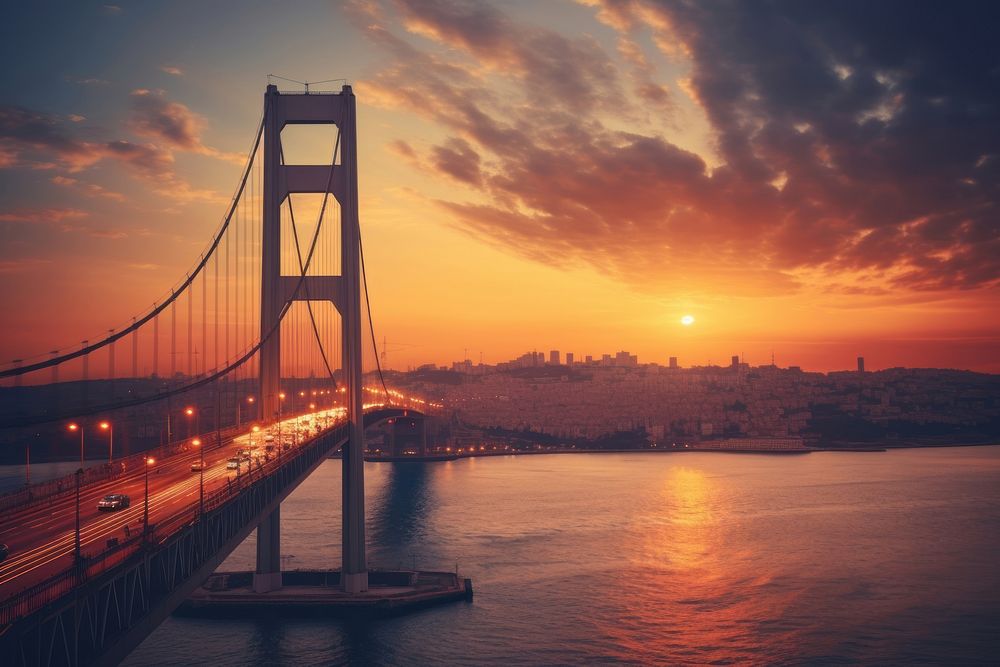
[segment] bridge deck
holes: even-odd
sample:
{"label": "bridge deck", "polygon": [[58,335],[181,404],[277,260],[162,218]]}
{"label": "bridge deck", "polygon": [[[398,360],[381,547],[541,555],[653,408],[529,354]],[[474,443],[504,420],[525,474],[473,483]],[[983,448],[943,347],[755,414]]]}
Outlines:
{"label": "bridge deck", "polygon": [[[88,556],[77,566],[72,565],[73,534],[65,531],[65,523],[73,521],[75,500],[57,512],[43,539],[46,550],[13,560],[11,568],[25,568],[8,581],[16,586],[46,567],[61,571],[0,600],[0,665],[116,663],[172,612],[279,503],[347,438],[345,421],[336,421],[317,436],[253,468],[232,482],[224,472],[213,477],[213,486],[205,490],[205,514],[199,512],[198,473],[190,473],[191,456],[173,463],[178,469],[159,477],[150,475],[150,525],[148,533],[133,531],[127,539],[118,531],[142,511],[141,497],[119,516],[116,512],[87,524]],[[402,409],[374,409],[365,414],[365,425],[405,413]],[[123,536],[116,545],[103,542],[109,533]],[[243,443],[238,437],[231,445],[233,451]],[[36,555],[43,565],[30,567]]]}

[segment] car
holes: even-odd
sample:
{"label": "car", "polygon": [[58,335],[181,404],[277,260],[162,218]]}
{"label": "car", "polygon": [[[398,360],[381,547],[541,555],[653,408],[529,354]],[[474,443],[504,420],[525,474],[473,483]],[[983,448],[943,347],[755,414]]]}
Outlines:
{"label": "car", "polygon": [[108,494],[101,499],[97,505],[97,509],[101,511],[116,511],[128,508],[130,505],[130,497],[124,494]]}
{"label": "car", "polygon": [[7,544],[0,543],[0,563],[8,557],[10,551]]}
{"label": "car", "polygon": [[206,467],[204,463],[200,461],[196,461],[191,464],[190,469],[193,472],[199,472],[205,469]]}
{"label": "car", "polygon": [[227,460],[227,469],[232,470],[238,470],[242,459],[238,457],[234,457]]}

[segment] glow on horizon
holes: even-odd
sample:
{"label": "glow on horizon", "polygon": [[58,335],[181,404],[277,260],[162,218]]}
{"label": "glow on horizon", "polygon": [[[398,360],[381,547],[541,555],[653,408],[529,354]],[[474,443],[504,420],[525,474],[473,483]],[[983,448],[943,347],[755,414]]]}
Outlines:
{"label": "glow on horizon", "polygon": [[[395,370],[460,360],[465,349],[493,364],[541,347],[584,355],[627,349],[642,362],[702,364],[744,351],[752,363],[767,363],[775,349],[779,363],[820,371],[847,369],[862,354],[871,368],[930,366],[1000,372],[1000,295],[985,251],[996,235],[974,242],[974,224],[931,235],[942,202],[967,202],[970,214],[989,209],[971,196],[997,149],[957,139],[951,146],[977,151],[952,181],[944,161],[936,185],[967,194],[937,201],[932,187],[915,191],[904,173],[878,171],[877,198],[833,195],[867,187],[830,157],[856,154],[822,134],[827,108],[810,104],[799,111],[817,116],[784,128],[782,85],[768,88],[754,105],[757,120],[812,149],[767,156],[788,172],[746,200],[729,197],[752,186],[716,139],[755,125],[724,127],[707,105],[722,105],[691,71],[712,72],[730,62],[708,58],[701,49],[721,45],[712,26],[730,20],[738,38],[756,25],[706,7],[705,22],[670,35],[669,5],[646,3],[483,3],[484,11],[461,22],[461,2],[375,1],[332,5],[327,20],[301,20],[277,5],[260,7],[253,17],[276,41],[294,36],[279,53],[256,48],[241,34],[189,31],[190,8],[138,3],[115,15],[80,9],[87,30],[70,21],[47,20],[43,6],[12,18],[12,37],[29,57],[7,76],[8,103],[16,102],[2,176],[0,309],[19,323],[0,332],[0,365],[70,348],[144,312],[183,276],[212,234],[239,172],[238,160],[257,122],[265,72],[278,71],[303,81],[348,76],[358,97],[361,220],[377,337],[389,339],[388,367]],[[842,213],[882,196],[917,207],[891,226],[881,208],[870,228],[853,228],[858,217]],[[330,141],[305,132],[288,147],[304,162],[326,159]],[[781,217],[783,202],[803,195],[817,196],[818,217]],[[406,94],[441,89],[463,104],[417,106]],[[156,150],[160,160],[137,170],[119,144]],[[571,142],[555,131],[564,118],[575,118],[574,131],[595,131],[595,142]],[[783,64],[766,58],[746,63],[747,86]],[[851,77],[815,80],[831,95],[866,76],[858,64]],[[969,90],[939,91],[953,108],[973,108]],[[498,49],[482,49],[476,32],[490,16]],[[820,172],[849,181],[852,188],[832,188],[811,179]],[[67,73],[64,58],[30,58],[33,53],[78,53]],[[139,349],[138,373],[152,371],[149,350]],[[879,133],[893,120],[874,118],[864,131]],[[474,108],[480,123],[472,128],[457,111]],[[226,2],[205,7],[208,17],[226,15]],[[518,146],[500,140],[518,126]],[[678,44],[666,60],[656,44]],[[527,71],[524,62],[563,66]],[[895,111],[902,121],[910,119],[908,103]],[[901,229],[913,243],[890,242]],[[825,45],[828,35],[817,27],[816,44]],[[523,40],[537,30],[553,39]],[[565,47],[588,58],[563,57]],[[698,321],[684,309],[697,303]],[[771,132],[747,134],[750,143]],[[945,269],[949,280],[930,280]]]}

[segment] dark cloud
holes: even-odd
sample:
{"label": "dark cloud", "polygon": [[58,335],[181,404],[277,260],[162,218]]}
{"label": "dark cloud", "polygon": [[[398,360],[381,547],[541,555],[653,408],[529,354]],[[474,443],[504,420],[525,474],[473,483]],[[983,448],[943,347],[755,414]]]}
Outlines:
{"label": "dark cloud", "polygon": [[459,181],[475,186],[480,186],[482,182],[482,175],[480,169],[480,157],[467,142],[458,138],[449,140],[444,146],[435,146],[431,153],[433,165],[439,171],[446,174]]}
{"label": "dark cloud", "polygon": [[58,164],[74,171],[90,165],[102,158],[100,145],[79,140],[68,131],[58,117],[17,106],[0,106],[0,149],[7,157],[8,166],[21,163],[34,168],[50,168]]}
{"label": "dark cloud", "polygon": [[[366,87],[377,103],[413,110],[448,130],[452,137],[417,156],[408,144],[411,159],[486,196],[488,204],[441,203],[464,229],[539,261],[564,264],[582,260],[638,285],[684,285],[692,274],[730,278],[733,291],[792,289],[797,275],[823,276],[837,293],[874,293],[879,287],[841,284],[850,278],[918,290],[963,289],[995,285],[1000,277],[1000,225],[996,208],[1000,183],[1000,50],[992,33],[998,11],[993,5],[969,3],[945,10],[925,3],[677,2],[591,0],[603,21],[619,30],[618,52],[631,69],[621,73],[600,45],[588,37],[574,39],[516,21],[495,6],[445,0],[422,2],[395,0],[407,31],[432,39],[440,48],[420,48],[400,37],[373,10],[365,15],[368,36],[394,55],[393,65],[378,72]],[[690,78],[682,85],[702,108],[714,132],[718,166],[709,167],[703,157],[679,148],[649,128],[621,129],[643,108],[672,106],[670,93],[635,40],[646,29],[670,57],[690,59]],[[630,81],[631,96],[622,96],[623,81]]]}
{"label": "dark cloud", "polygon": [[[148,183],[154,191],[180,201],[225,201],[215,191],[195,189],[175,174],[173,150],[185,150],[229,160],[234,157],[203,145],[194,125],[186,122],[184,115],[169,109],[161,115],[151,111],[145,118],[146,122],[135,127],[137,134],[158,137],[159,143],[139,143],[122,139],[107,141],[84,140],[79,137],[80,131],[68,125],[63,118],[39,111],[13,106],[0,107],[0,169],[21,168],[55,170],[76,173],[104,160],[112,160],[128,166],[130,173]],[[94,184],[82,184],[72,177],[58,176],[49,180],[57,185],[75,188],[88,195],[120,200],[122,196]],[[79,125],[69,118],[70,124]]]}
{"label": "dark cloud", "polygon": [[130,127],[136,134],[156,140],[171,148],[224,159],[242,164],[244,157],[238,154],[225,153],[204,144],[201,136],[206,124],[204,118],[193,112],[185,105],[168,100],[164,90],[137,89],[132,92],[133,110],[130,121]]}

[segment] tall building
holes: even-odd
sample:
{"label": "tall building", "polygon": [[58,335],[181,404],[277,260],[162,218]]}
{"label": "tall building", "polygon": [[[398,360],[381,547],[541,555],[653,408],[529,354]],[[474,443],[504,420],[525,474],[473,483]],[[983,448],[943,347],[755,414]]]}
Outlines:
{"label": "tall building", "polygon": [[865,372],[864,363],[864,358],[863,356],[859,356],[858,358],[857,356],[857,369],[859,373],[863,373]]}
{"label": "tall building", "polygon": [[560,352],[557,350],[551,350],[549,354],[549,365],[560,365]]}
{"label": "tall building", "polygon": [[678,358],[674,356],[670,356],[672,357],[669,357],[669,368],[674,369],[678,368]]}
{"label": "tall building", "polygon": [[593,356],[591,355],[586,355],[585,358],[585,363],[589,365],[593,363]]}
{"label": "tall building", "polygon": [[566,353],[566,365],[568,366],[572,366],[574,362],[574,353],[570,352]]}
{"label": "tall building", "polygon": [[738,368],[740,364],[740,359],[739,355],[733,355],[731,358],[731,367],[734,368]]}

